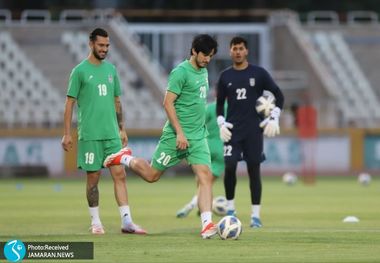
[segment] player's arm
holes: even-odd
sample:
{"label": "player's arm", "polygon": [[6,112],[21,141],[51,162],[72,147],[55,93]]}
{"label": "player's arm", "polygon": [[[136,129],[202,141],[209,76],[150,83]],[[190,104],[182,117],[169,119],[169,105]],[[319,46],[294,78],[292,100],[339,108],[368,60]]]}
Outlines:
{"label": "player's arm", "polygon": [[185,136],[181,126],[178,119],[174,105],[174,103],[178,96],[174,93],[167,90],[164,100],[163,104],[169,121],[175,130],[177,135],[176,144],[177,148],[181,150],[182,150],[186,149],[189,145],[186,137]]}
{"label": "player's arm", "polygon": [[125,147],[128,143],[128,137],[125,129],[124,122],[123,113],[121,103],[120,96],[116,96],[115,99],[115,107],[117,119],[119,130],[120,135],[123,147],[124,145]]}
{"label": "player's arm", "polygon": [[273,137],[279,134],[280,134],[279,119],[284,102],[284,97],[282,92],[278,86],[277,86],[268,72],[263,69],[263,76],[265,88],[264,89],[272,92],[276,99],[276,106],[271,112],[269,116],[260,123],[260,127],[264,128],[263,134],[267,136],[268,137]]}
{"label": "player's arm", "polygon": [[72,97],[68,96],[66,98],[64,113],[64,134],[61,143],[62,146],[65,151],[69,151],[72,147],[73,142],[71,134],[71,129],[72,115],[74,104],[75,106],[76,99]]}
{"label": "player's arm", "polygon": [[274,95],[275,99],[276,107],[278,107],[281,111],[283,108],[284,100],[284,96],[282,91],[281,90],[274,81],[273,79],[270,75],[266,70],[263,70],[265,87],[264,89],[269,91]]}

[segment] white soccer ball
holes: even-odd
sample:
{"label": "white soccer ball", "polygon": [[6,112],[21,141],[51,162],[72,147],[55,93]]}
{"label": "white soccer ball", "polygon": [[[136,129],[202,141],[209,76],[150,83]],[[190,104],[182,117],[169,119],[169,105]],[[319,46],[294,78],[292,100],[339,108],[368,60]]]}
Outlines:
{"label": "white soccer ball", "polygon": [[366,186],[370,184],[371,180],[372,179],[370,174],[366,173],[360,173],[358,177],[358,182],[363,185]]}
{"label": "white soccer ball", "polygon": [[233,216],[225,216],[218,222],[217,227],[218,233],[221,239],[225,240],[228,239],[236,239],[241,235],[242,231],[242,225],[240,221],[237,217]]}
{"label": "white soccer ball", "polygon": [[256,109],[257,113],[265,117],[269,116],[270,112],[275,108],[275,99],[273,96],[269,95],[263,95],[257,99],[256,104]]}
{"label": "white soccer ball", "polygon": [[283,182],[288,185],[294,185],[297,181],[298,179],[296,174],[292,172],[287,172],[283,175],[282,180]]}
{"label": "white soccer ball", "polygon": [[226,215],[227,211],[227,199],[223,196],[218,196],[213,199],[212,208],[213,212],[217,215],[222,216]]}

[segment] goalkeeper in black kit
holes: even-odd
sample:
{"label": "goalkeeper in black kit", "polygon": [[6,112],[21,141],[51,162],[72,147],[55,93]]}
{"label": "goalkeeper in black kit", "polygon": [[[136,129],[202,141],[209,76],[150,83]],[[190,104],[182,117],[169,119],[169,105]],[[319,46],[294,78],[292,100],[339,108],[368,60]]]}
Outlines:
{"label": "goalkeeper in black kit", "polygon": [[[225,172],[224,179],[224,185],[228,206],[227,204],[228,215],[236,215],[235,204],[234,204],[236,181],[237,183],[236,174],[237,163],[242,160],[246,161],[248,171],[250,188],[252,209],[250,226],[254,228],[258,228],[262,227],[260,215],[262,188],[260,169],[261,162],[266,158],[263,152],[263,135],[270,137],[276,136],[280,133],[279,120],[284,101],[283,93],[275,83],[267,71],[263,68],[249,63],[247,59],[248,54],[247,41],[241,37],[234,37],[230,43],[230,54],[232,61],[232,65],[223,71],[220,75],[217,86],[217,120],[220,130],[220,135],[224,143]],[[255,109],[256,101],[263,94],[265,90],[271,92],[275,98],[275,106],[270,113],[268,117],[262,118]],[[224,116],[224,105],[226,99],[227,101],[227,116]]]}

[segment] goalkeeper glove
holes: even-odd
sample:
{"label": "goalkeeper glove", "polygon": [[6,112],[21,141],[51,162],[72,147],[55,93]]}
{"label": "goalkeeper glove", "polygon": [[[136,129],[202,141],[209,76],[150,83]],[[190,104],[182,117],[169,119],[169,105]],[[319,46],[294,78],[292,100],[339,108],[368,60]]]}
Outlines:
{"label": "goalkeeper glove", "polygon": [[281,113],[281,109],[277,107],[275,107],[271,112],[269,116],[260,123],[260,127],[264,129],[263,134],[268,137],[273,137],[279,134],[280,134],[279,119]]}
{"label": "goalkeeper glove", "polygon": [[233,124],[225,121],[225,118],[222,116],[218,116],[217,118],[217,122],[220,129],[220,137],[222,141],[226,142],[230,141],[232,134],[230,130],[231,129],[233,128]]}

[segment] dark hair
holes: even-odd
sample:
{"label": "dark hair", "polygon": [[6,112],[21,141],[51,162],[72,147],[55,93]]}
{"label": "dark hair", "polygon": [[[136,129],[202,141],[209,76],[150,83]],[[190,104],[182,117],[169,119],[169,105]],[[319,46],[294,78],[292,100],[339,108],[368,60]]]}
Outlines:
{"label": "dark hair", "polygon": [[96,41],[96,37],[99,36],[104,37],[108,37],[108,32],[101,28],[97,28],[95,29],[90,33],[89,37],[90,41]]}
{"label": "dark hair", "polygon": [[247,40],[245,38],[238,36],[236,36],[232,38],[230,42],[230,47],[233,47],[231,46],[243,43],[246,49],[248,45],[247,44]]}
{"label": "dark hair", "polygon": [[218,44],[216,40],[214,38],[207,34],[201,34],[195,36],[192,42],[192,46],[190,52],[191,56],[192,54],[192,49],[194,49],[196,53],[202,52],[203,53],[206,55],[209,55],[214,49],[214,56],[217,52]]}

